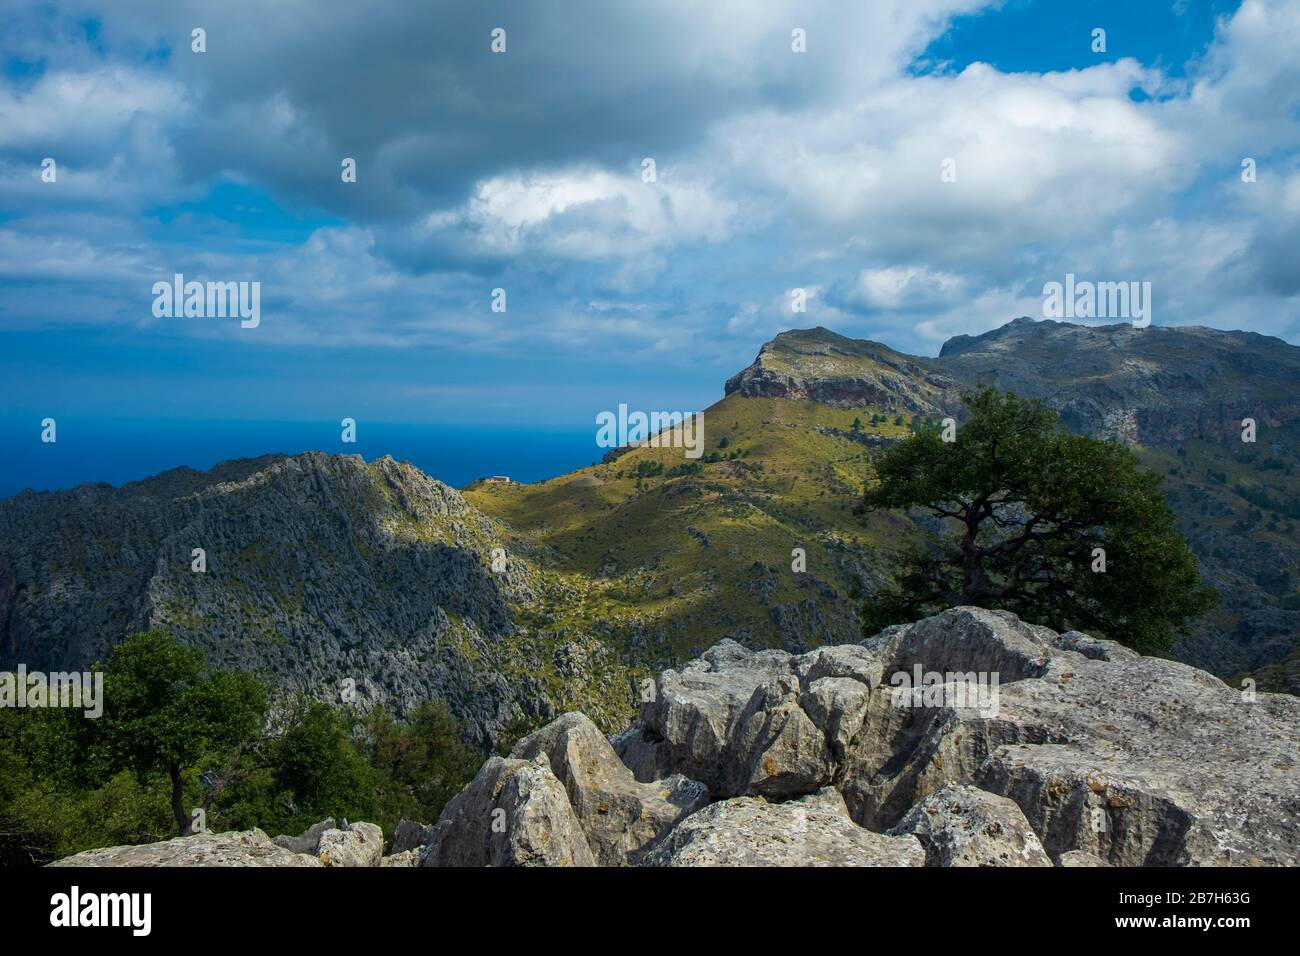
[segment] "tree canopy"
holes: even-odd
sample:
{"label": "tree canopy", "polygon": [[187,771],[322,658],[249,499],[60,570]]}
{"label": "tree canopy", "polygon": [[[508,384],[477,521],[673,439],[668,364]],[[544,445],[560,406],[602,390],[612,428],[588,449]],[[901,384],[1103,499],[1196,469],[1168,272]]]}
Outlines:
{"label": "tree canopy", "polygon": [[932,528],[916,549],[902,553],[894,585],[869,597],[863,615],[867,633],[963,604],[1008,610],[1027,620],[1061,630],[1073,628],[1118,641],[1147,653],[1167,651],[1177,630],[1214,605],[1217,595],[1202,582],[1191,550],[1174,527],[1174,515],[1162,496],[1159,475],[1145,469],[1129,448],[1064,431],[1052,410],[1040,402],[986,388],[962,396],[971,416],[953,434],[936,425],[927,426],[880,454],[863,499],[864,510],[917,509],[929,514]]}
{"label": "tree canopy", "polygon": [[371,820],[390,833],[401,818],[436,821],[444,804],[472,778],[484,756],[462,741],[461,726],[441,701],[423,702],[400,721],[383,708],[336,707],[301,695],[273,695],[255,676],[210,665],[201,650],[179,643],[169,633],[159,630],[129,637],[114,649],[105,664],[104,714],[92,720],[73,708],[0,709],[0,863],[38,864],[91,847],[157,841],[171,832],[189,833],[196,809],[203,809],[208,830],[261,828],[271,833],[297,833],[328,816]]}

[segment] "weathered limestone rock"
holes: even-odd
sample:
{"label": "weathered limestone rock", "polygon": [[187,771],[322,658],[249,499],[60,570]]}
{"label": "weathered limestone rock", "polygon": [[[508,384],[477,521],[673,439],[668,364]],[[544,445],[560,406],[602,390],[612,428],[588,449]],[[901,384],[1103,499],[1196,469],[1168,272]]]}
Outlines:
{"label": "weathered limestone rock", "polygon": [[[583,714],[570,713],[522,740],[511,759],[491,758],[431,828],[403,823],[400,849],[381,863],[382,837],[373,825],[319,826],[273,843],[260,831],[196,836],[148,846],[95,850],[61,862],[92,865],[408,865],[418,856],[424,865],[1051,865],[1300,865],[1300,698],[1243,693],[1192,667],[1135,653],[1111,642],[1026,624],[1009,613],[957,607],[917,623],[893,627],[858,645],[824,648],[800,655],[747,649],[727,640],[679,671],[665,670],[641,712],[643,723],[609,743]],[[973,682],[983,694],[957,694]]]}
{"label": "weathered limestone rock", "polygon": [[833,758],[824,734],[800,706],[798,679],[792,675],[772,678],[756,688],[745,709],[736,722],[724,753],[729,759],[724,764],[727,771],[727,792],[762,795],[779,799],[813,792],[830,782]]}
{"label": "weathered limestone rock", "polygon": [[335,821],[332,816],[314,825],[298,836],[277,835],[273,841],[277,846],[281,846],[294,852],[315,855],[322,835],[327,831],[335,828]]}
{"label": "weathered limestone rock", "polygon": [[1063,867],[1105,867],[1109,865],[1093,854],[1083,850],[1072,850],[1061,853],[1057,860],[1057,865]]}
{"label": "weathered limestone rock", "polygon": [[606,738],[586,715],[574,712],[561,717],[518,742],[512,753],[513,759],[532,760],[545,754],[553,773],[564,784],[573,810],[599,865],[614,866],[635,864],[644,850],[666,834],[679,820],[708,802],[706,787],[679,774],[653,783],[639,783],[620,759]]}
{"label": "weathered limestone rock", "polygon": [[383,857],[380,864],[381,867],[419,867],[421,863],[419,849],[414,848]]}
{"label": "weathered limestone rock", "polygon": [[421,848],[432,841],[435,830],[434,826],[403,819],[397,825],[394,831],[391,852],[395,855],[414,849]]}
{"label": "weathered limestone rock", "polygon": [[151,844],[112,847],[85,851],[50,864],[56,866],[130,867],[210,866],[229,867],[265,866],[276,867],[304,867],[321,866],[320,861],[313,856],[297,853],[277,845],[260,829],[198,834]]}
{"label": "weathered limestone rock", "polygon": [[889,832],[896,835],[914,834],[926,849],[926,866],[1052,866],[1051,862],[1018,806],[1011,800],[967,786],[949,786],[919,803]]}
{"label": "weathered limestone rock", "polygon": [[491,757],[467,787],[446,805],[424,854],[423,866],[593,866],[597,862],[571,806],[565,789],[552,771],[545,755],[539,754],[534,761]]}
{"label": "weathered limestone rock", "polygon": [[667,767],[705,783],[712,796],[762,795],[779,798],[815,792],[831,781],[838,747],[841,753],[860,725],[871,687],[879,680],[879,663],[856,647],[823,648],[798,657],[775,650],[752,652],[731,641],[723,641],[678,672],[669,670],[660,675],[653,699],[642,704],[640,733],[624,734],[622,752],[638,771],[638,780],[649,769]]}
{"label": "weathered limestone rock", "polygon": [[617,755],[633,774],[637,781],[648,783],[671,775],[672,771],[669,765],[669,755],[666,748],[662,746],[663,741],[652,734],[645,727],[635,726],[610,740]]}
{"label": "weathered limestone rock", "polygon": [[334,867],[374,867],[380,865],[383,855],[384,842],[381,828],[372,823],[351,823],[344,829],[328,829],[321,836],[315,853],[323,865]]}
{"label": "weathered limestone rock", "polygon": [[[726,640],[692,663],[660,675],[653,699],[641,705],[642,724],[619,737],[619,751],[638,774],[676,770],[706,782],[714,799],[763,794],[780,799],[811,793],[830,782],[842,792],[853,820],[871,830],[884,831],[898,824],[915,805],[950,785],[970,785],[1016,802],[1049,858],[1081,849],[1113,865],[1297,865],[1300,847],[1300,700],[1284,695],[1244,695],[1206,673],[1075,632],[1059,634],[1000,612],[960,607],[919,622],[887,629],[859,646],[824,648],[798,656],[772,650],[753,652]],[[902,693],[902,674],[913,680],[918,668],[938,695]],[[985,695],[959,695],[972,681]]]}
{"label": "weathered limestone rock", "polygon": [[761,798],[741,797],[715,803],[686,818],[646,857],[646,866],[921,866],[925,855],[919,842],[911,835],[896,836],[877,834],[856,825],[849,817],[841,796],[829,787],[819,793],[790,802],[771,804]]}
{"label": "weathered limestone rock", "polygon": [[912,625],[888,630],[863,644],[891,662],[885,668],[918,662],[933,671],[987,670],[1001,674],[996,715],[984,716],[967,707],[944,706],[915,718],[909,732],[920,737],[894,736],[886,761],[858,762],[846,769],[846,798],[860,822],[883,821],[871,798],[890,789],[911,804],[948,782],[968,783],[1011,798],[1019,805],[1050,856],[1081,848],[1115,865],[1297,865],[1300,854],[1300,699],[1262,693],[1251,699],[1208,674],[1172,661],[1142,656],[1112,643],[1027,625],[1007,613],[960,607]]}
{"label": "weathered limestone rock", "polygon": [[642,703],[641,718],[653,739],[662,740],[663,760],[676,771],[704,783],[715,797],[736,795],[735,781],[749,777],[730,747],[731,736],[754,695],[772,678],[788,676],[790,655],[779,651],[750,652],[733,641],[724,640],[678,672],[671,669],[660,674],[652,700]]}

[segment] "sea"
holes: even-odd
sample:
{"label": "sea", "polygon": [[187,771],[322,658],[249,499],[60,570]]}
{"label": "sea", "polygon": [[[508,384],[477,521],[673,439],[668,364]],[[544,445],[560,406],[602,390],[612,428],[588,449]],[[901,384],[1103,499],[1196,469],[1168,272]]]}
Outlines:
{"label": "sea", "polygon": [[288,422],[158,419],[64,418],[57,420],[54,443],[43,442],[40,420],[0,419],[0,499],[25,490],[56,490],[99,481],[116,486],[183,465],[202,471],[222,461],[279,453],[291,454],[309,451],[360,454],[367,462],[386,454],[411,463],[429,475],[457,488],[483,477],[502,474],[521,482],[538,482],[599,461],[604,451],[596,445],[595,426],[514,429],[498,425],[358,423],[355,443],[343,443],[339,422]]}

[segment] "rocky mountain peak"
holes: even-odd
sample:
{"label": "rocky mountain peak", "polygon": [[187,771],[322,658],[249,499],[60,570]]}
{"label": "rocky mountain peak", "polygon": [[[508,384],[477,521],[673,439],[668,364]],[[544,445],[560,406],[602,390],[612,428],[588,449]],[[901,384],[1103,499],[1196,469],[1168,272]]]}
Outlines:
{"label": "rocky mountain peak", "polygon": [[753,364],[726,382],[725,393],[753,397],[775,397],[815,401],[839,407],[868,406],[920,414],[933,414],[956,396],[950,394],[957,384],[935,371],[930,360],[907,356],[877,342],[850,339],[821,327],[786,331],[762,346]]}
{"label": "rocky mountain peak", "polygon": [[1059,410],[1066,425],[1076,431],[1133,444],[1166,445],[1197,437],[1219,442],[1239,433],[1243,417],[1275,427],[1300,419],[1300,348],[1255,333],[1194,327],[1134,327],[1131,323],[1091,326],[1022,316],[981,335],[960,335],[947,340],[936,359],[906,355],[875,342],[850,339],[822,328],[783,332],[762,347],[754,363],[727,382],[726,393],[811,400],[843,408],[860,407],[925,415],[960,414],[960,392],[984,383],[1047,401]]}

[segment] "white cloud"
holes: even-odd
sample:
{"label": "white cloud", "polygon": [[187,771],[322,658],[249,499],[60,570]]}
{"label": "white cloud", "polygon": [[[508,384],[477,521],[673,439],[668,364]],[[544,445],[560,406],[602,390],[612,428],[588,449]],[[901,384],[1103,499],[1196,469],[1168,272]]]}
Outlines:
{"label": "white cloud", "polygon": [[655,250],[695,242],[720,242],[726,239],[736,210],[734,204],[716,197],[706,185],[661,176],[657,182],[647,184],[634,174],[619,176],[601,170],[587,169],[558,173],[494,177],[479,184],[473,197],[461,209],[432,213],[422,223],[425,234],[461,229],[483,255],[512,256],[527,252],[578,260],[610,260],[643,256]]}
{"label": "white cloud", "polygon": [[[793,325],[819,323],[917,348],[1039,310],[1041,284],[1068,271],[1108,279],[1149,279],[1156,287],[1157,321],[1246,324],[1287,335],[1300,280],[1294,257],[1300,211],[1300,5],[1286,0],[1248,0],[1220,25],[1213,48],[1177,82],[1130,59],[1049,74],[1005,73],[978,62],[955,74],[908,75],[904,69],[957,12],[997,5],[984,0],[834,4],[671,1],[647,6],[577,3],[560,18],[519,10],[505,59],[435,42],[434,24],[447,35],[474,35],[481,13],[459,4],[409,5],[378,0],[383,16],[357,7],[305,26],[298,8],[259,18],[232,4],[209,16],[210,54],[192,57],[183,46],[154,68],[75,54],[27,86],[0,80],[0,204],[11,213],[0,236],[6,278],[103,283],[106,299],[120,294],[128,273],[178,265],[266,277],[274,321],[264,325],[268,341],[432,343],[456,329],[474,348],[540,340],[586,347],[730,337],[747,340]],[[256,184],[292,210],[331,213],[349,224],[253,249],[241,235],[203,252],[144,223],[157,205],[199,195],[220,175]],[[182,1],[105,14],[105,46],[142,55],[164,37],[186,37],[197,6]],[[62,163],[57,191],[41,184],[29,156],[50,150]],[[509,317],[486,311],[486,291],[499,284],[511,289]],[[814,290],[807,314],[791,315],[784,291],[794,284]],[[38,30],[20,29],[24,57],[49,59]],[[94,310],[105,321],[125,321],[135,304],[118,299]],[[337,164],[345,154],[359,158],[359,183],[340,185]],[[1260,162],[1259,183],[1240,184],[1238,162],[1248,154]],[[375,70],[351,71],[358,43],[375,52]],[[808,53],[789,51],[791,27],[807,29]],[[659,181],[641,182],[639,161],[654,155]],[[956,183],[940,179],[944,160],[956,161]],[[7,317],[28,309],[10,290]]]}

